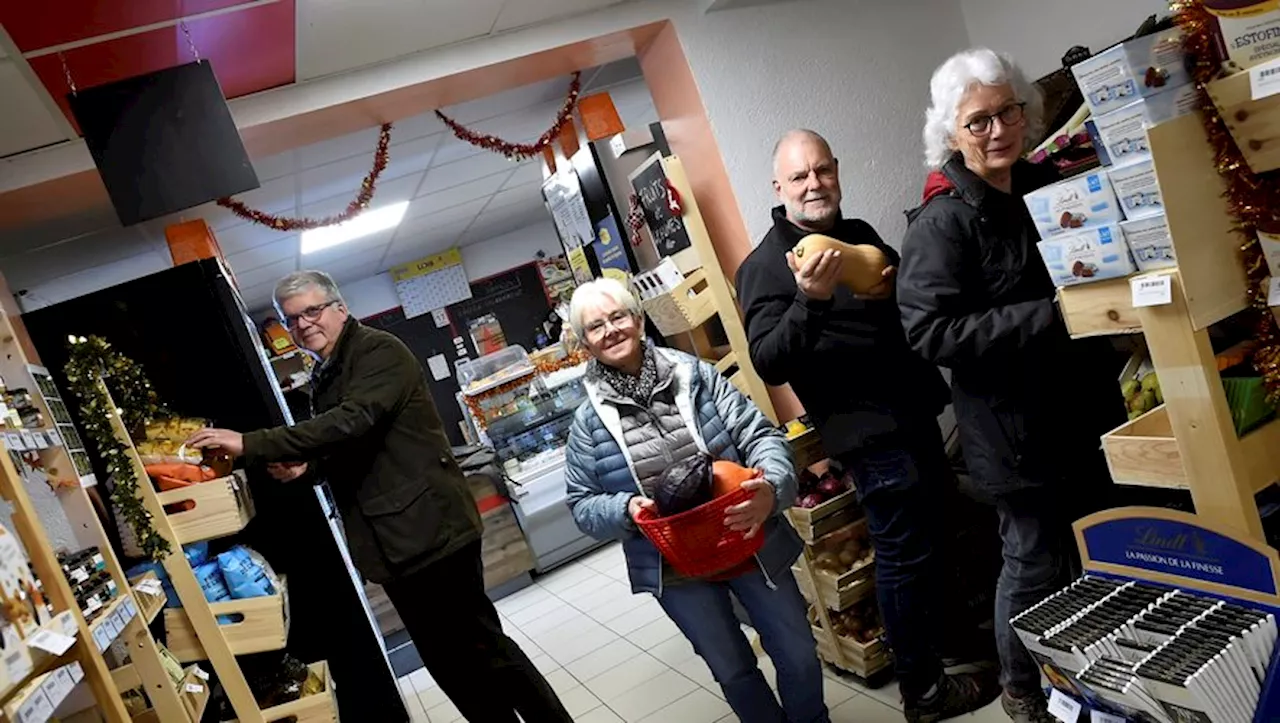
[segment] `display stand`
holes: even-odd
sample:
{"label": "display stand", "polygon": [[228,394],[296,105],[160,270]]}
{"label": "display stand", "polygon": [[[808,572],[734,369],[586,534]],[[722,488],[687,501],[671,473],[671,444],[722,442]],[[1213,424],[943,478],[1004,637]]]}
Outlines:
{"label": "display stand", "polygon": [[[224,537],[241,531],[251,515],[244,502],[243,486],[227,478],[194,486],[209,505],[198,503],[190,511],[166,512],[166,501],[146,482],[149,478],[118,411],[111,414],[111,424],[118,440],[124,445],[138,479],[144,482],[138,485],[139,497],[152,517],[156,532],[170,543],[170,552],[162,561],[183,606],[182,616],[189,625],[176,635],[177,624],[169,630],[179,660],[207,659],[218,676],[238,719],[245,723],[268,723],[287,719],[299,723],[337,723],[337,707],[325,662],[310,666],[325,682],[325,691],[265,710],[259,707],[234,655],[283,649],[287,636],[283,626],[283,595],[209,604],[181,546],[185,543]],[[244,615],[241,621],[222,626],[217,622],[218,615]],[[108,393],[105,384],[99,379],[103,393]]]}
{"label": "display stand", "polygon": [[[1178,266],[1125,279],[1060,288],[1059,303],[1072,336],[1143,332],[1166,402],[1102,437],[1103,448],[1115,483],[1190,490],[1198,516],[1207,524],[1224,526],[1259,542],[1265,538],[1254,494],[1280,478],[1280,420],[1274,420],[1242,437],[1237,436],[1207,330],[1211,325],[1247,308],[1247,284],[1240,257],[1240,239],[1222,192],[1223,186],[1199,116],[1192,114],[1155,126],[1148,133]],[[1157,279],[1166,276],[1172,292],[1170,303],[1134,308],[1130,283],[1134,279]]]}
{"label": "display stand", "polygon": [[[690,241],[690,248],[676,254],[677,264],[686,277],[685,281],[661,297],[643,300],[644,308],[667,338],[693,333],[696,355],[714,362],[718,371],[725,376],[745,395],[751,399],[775,425],[779,422],[766,386],[756,373],[750,357],[748,341],[732,288],[721,270],[715,249],[698,207],[694,194],[679,156],[657,157],[631,174],[633,180],[650,169],[653,163],[660,163],[666,179],[680,196],[683,209],[681,220]],[[718,319],[728,341],[728,351],[722,354],[708,347],[703,326],[713,319]]]}

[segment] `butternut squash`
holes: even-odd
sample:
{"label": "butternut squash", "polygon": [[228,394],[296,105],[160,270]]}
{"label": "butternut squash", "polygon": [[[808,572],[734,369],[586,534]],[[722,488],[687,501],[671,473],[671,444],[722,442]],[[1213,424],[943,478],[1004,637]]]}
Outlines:
{"label": "butternut squash", "polygon": [[868,293],[883,281],[883,271],[888,265],[888,260],[884,253],[874,246],[865,244],[848,244],[821,234],[809,234],[800,240],[792,251],[801,267],[806,260],[827,250],[840,251],[842,263],[839,282],[858,294]]}

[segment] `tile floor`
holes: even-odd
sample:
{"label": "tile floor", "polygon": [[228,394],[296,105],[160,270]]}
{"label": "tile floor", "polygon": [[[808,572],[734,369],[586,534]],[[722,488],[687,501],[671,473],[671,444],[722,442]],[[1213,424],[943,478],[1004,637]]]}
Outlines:
{"label": "tile floor", "polygon": [[[712,723],[736,721],[706,666],[650,595],[632,595],[628,586],[621,548],[615,543],[536,580],[535,584],[497,602],[506,630],[544,674],[574,718],[581,723]],[[896,683],[871,691],[828,671],[824,689],[834,723],[899,723],[903,720]],[[462,717],[423,668],[399,680],[414,723],[457,723]],[[1004,723],[1008,721],[997,703],[961,720],[965,723]],[[768,657],[761,657],[761,666],[772,684],[775,674]]]}

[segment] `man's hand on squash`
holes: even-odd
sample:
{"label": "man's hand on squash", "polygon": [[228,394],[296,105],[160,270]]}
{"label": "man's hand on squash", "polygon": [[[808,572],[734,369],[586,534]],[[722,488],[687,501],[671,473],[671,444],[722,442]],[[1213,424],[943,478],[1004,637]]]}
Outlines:
{"label": "man's hand on squash", "polygon": [[840,252],[835,250],[826,250],[807,259],[801,266],[793,252],[788,251],[786,255],[787,262],[794,275],[796,284],[802,293],[811,300],[825,301],[832,297],[840,276],[842,260]]}

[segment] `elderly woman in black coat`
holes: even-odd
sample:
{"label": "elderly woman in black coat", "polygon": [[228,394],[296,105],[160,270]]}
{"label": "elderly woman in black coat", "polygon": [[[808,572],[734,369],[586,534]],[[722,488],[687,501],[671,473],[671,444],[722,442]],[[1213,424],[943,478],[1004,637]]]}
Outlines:
{"label": "elderly woman in black coat", "polygon": [[1014,721],[1051,721],[1041,689],[1039,667],[1007,624],[1010,619],[1067,582],[1072,549],[1070,522],[1101,505],[1111,486],[1098,437],[1125,419],[1111,346],[1103,340],[1071,340],[1055,304],[1055,289],[1036,248],[1037,233],[1021,196],[1058,179],[1056,171],[1021,159],[1041,120],[1042,100],[1009,57],[984,48],[957,53],[933,75],[924,136],[929,173],[922,205],[911,212],[898,277],[898,300],[909,343],[924,357],[951,370],[952,395],[964,457],[976,487],[996,502],[1005,559],[997,590],[996,617],[1004,708]]}

